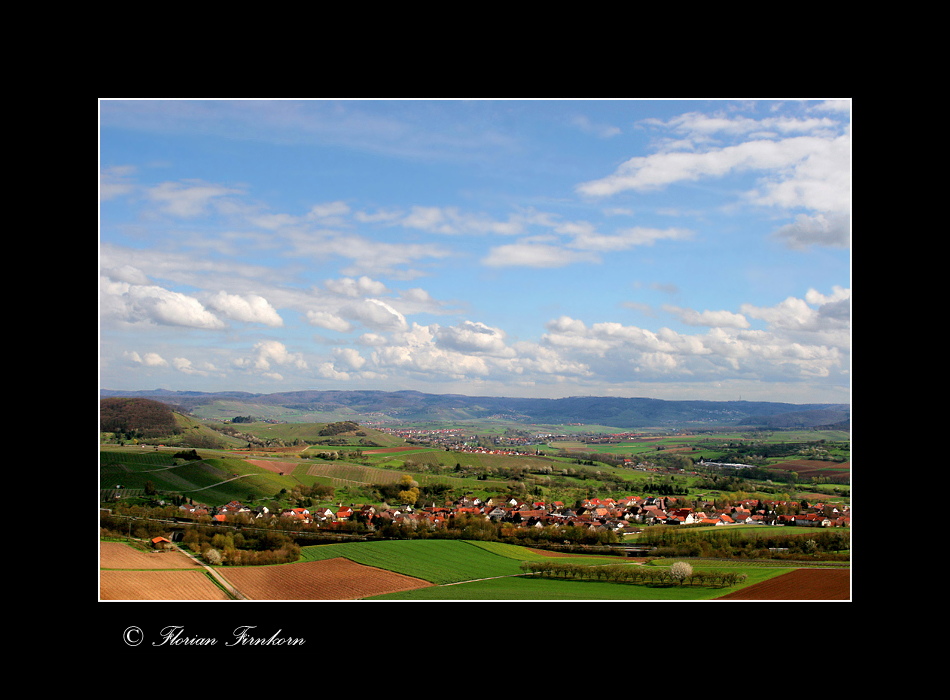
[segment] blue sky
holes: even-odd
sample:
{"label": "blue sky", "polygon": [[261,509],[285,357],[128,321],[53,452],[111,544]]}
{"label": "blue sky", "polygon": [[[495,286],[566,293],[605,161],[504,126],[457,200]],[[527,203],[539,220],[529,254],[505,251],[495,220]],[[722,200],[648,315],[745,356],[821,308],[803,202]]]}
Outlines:
{"label": "blue sky", "polygon": [[533,397],[592,395],[684,399],[850,403],[851,151],[850,100],[103,100],[99,102],[99,378],[100,388],[272,392],[312,389],[370,389]]}

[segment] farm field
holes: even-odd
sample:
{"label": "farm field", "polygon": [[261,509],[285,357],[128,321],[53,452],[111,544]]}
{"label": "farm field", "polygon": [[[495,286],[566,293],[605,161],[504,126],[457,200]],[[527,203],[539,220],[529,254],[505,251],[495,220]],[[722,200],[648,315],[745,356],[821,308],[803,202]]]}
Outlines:
{"label": "farm field", "polygon": [[[848,600],[850,596],[850,569],[798,569],[787,567],[704,562],[693,567],[736,571],[746,575],[746,581],[727,588],[686,585],[637,585],[594,580],[559,579],[524,575],[521,562],[552,559],[583,565],[609,564],[642,565],[642,561],[603,556],[555,554],[504,543],[451,540],[400,540],[392,541],[339,543],[303,547],[301,562],[268,566],[216,567],[216,571],[249,600],[320,601],[368,600],[391,601],[574,601],[625,600],[698,601],[727,600]],[[146,553],[124,544],[102,542],[100,550],[100,600],[226,600],[230,599],[193,560],[178,552]]]}
{"label": "farm field", "polygon": [[850,573],[850,569],[797,569],[779,576],[730,593],[719,599],[724,600],[849,600],[851,595]]}
{"label": "farm field", "polygon": [[108,570],[100,571],[100,600],[181,600],[190,601],[227,600],[231,598],[209,578],[204,571],[195,569],[190,571],[176,571],[164,570],[144,571],[134,570],[126,571]]}
{"label": "farm field", "polygon": [[[700,586],[661,586],[639,585],[592,580],[570,580],[531,576],[494,578],[464,582],[411,591],[406,591],[378,596],[382,600],[424,601],[429,600],[457,601],[710,601],[718,599],[741,586],[747,586],[781,576],[790,569],[765,567],[733,567],[726,565],[709,568],[739,570],[748,576],[746,582],[726,589]],[[582,557],[575,560],[581,563]]]}
{"label": "farm field", "polygon": [[430,582],[393,572],[364,565],[342,557],[331,559],[308,561],[272,566],[223,568],[219,572],[250,600],[355,600],[387,593],[433,586]]}
{"label": "farm field", "polygon": [[215,600],[230,600],[229,595],[216,585],[201,566],[180,552],[145,552],[122,543],[100,542],[99,600],[183,600],[192,601]]}
{"label": "farm field", "polygon": [[545,556],[510,544],[521,558],[510,556],[512,550],[501,547],[495,550],[489,549],[472,542],[460,540],[400,540],[395,541],[361,542],[309,546],[302,549],[302,557],[308,560],[317,561],[342,556],[361,564],[392,571],[438,584],[452,583],[493,576],[509,576],[521,574],[520,562],[524,560],[536,560]]}

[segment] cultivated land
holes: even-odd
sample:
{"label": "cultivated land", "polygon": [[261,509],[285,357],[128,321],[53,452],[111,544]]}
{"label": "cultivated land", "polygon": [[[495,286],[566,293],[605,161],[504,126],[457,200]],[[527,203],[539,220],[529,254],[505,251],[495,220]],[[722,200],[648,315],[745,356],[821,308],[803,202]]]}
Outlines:
{"label": "cultivated land", "polygon": [[[697,563],[694,569],[740,572],[747,580],[731,586],[705,586],[664,581],[651,585],[612,583],[596,578],[549,578],[525,574],[521,562],[567,561],[586,567],[618,566],[617,557],[589,556],[563,556],[500,543],[457,541],[398,541],[354,543],[306,547],[304,559],[292,564],[252,567],[216,567],[216,571],[247,600],[331,601],[336,600],[470,601],[701,600],[846,600],[850,598],[850,569],[802,569],[745,564]],[[102,543],[99,597],[103,600],[226,600],[232,598],[198,567],[186,563],[184,555],[173,553],[145,554],[123,544]],[[620,566],[644,566],[643,561],[628,561]]]}
{"label": "cultivated land", "polygon": [[[770,525],[688,526],[631,524],[613,536],[614,543],[645,547],[626,557],[558,552],[549,548],[555,537],[538,549],[520,522],[518,537],[505,543],[474,528],[442,540],[435,536],[452,521],[430,520],[423,540],[417,523],[410,539],[379,539],[352,518],[286,528],[246,518],[212,525],[210,515],[234,503],[278,513],[293,508],[336,513],[345,507],[420,513],[462,499],[514,499],[525,504],[562,502],[570,507],[626,497],[671,499],[663,505],[702,508],[742,502],[813,504],[850,516],[850,434],[843,430],[682,429],[624,430],[602,425],[529,424],[507,417],[474,421],[399,423],[328,411],[325,422],[304,422],[315,414],[270,408],[268,420],[225,424],[176,413],[177,435],[119,442],[115,433],[103,433],[100,455],[100,506],[110,513],[103,527],[132,544],[100,541],[100,600],[413,600],[850,600],[850,571],[847,560],[849,523],[839,528],[774,527]],[[268,546],[290,557],[287,564],[212,567],[232,588],[218,583],[208,570],[180,552],[149,552],[153,535],[175,536],[175,546],[205,557],[213,537],[222,553],[235,544],[246,547],[279,533],[285,540]],[[687,581],[622,582],[584,569],[550,577],[526,572],[527,563],[553,561],[669,570],[674,561],[689,561],[696,575]],[[178,505],[207,505],[209,516],[186,514]],[[410,480],[419,498],[414,504],[399,501]],[[711,574],[735,573],[730,582],[714,586]],[[189,544],[179,539],[189,529],[203,534]],[[367,540],[330,543],[329,537]],[[243,406],[226,406],[241,416]],[[269,422],[293,416],[297,422]],[[824,535],[837,531],[832,545]]]}

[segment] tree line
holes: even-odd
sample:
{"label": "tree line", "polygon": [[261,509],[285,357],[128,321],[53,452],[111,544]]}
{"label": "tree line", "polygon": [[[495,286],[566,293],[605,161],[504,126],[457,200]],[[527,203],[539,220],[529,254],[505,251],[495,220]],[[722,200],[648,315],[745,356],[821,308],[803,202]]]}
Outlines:
{"label": "tree line", "polygon": [[715,587],[724,587],[734,585],[745,580],[747,575],[729,571],[705,570],[694,571],[688,563],[676,562],[670,567],[654,567],[626,564],[591,565],[550,561],[522,562],[520,569],[526,573],[543,577],[559,579],[590,580],[653,586],[692,585]]}

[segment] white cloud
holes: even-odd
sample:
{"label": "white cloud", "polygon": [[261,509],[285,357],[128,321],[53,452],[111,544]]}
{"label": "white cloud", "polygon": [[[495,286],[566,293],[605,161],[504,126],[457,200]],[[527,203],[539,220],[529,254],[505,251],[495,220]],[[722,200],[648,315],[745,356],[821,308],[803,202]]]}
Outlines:
{"label": "white cloud", "polygon": [[663,305],[664,310],[675,315],[685,324],[695,326],[746,328],[750,327],[749,321],[742,315],[727,311],[712,311],[706,310],[699,312],[670,305]]}
{"label": "white cloud", "polygon": [[353,370],[359,370],[367,361],[362,357],[358,351],[352,348],[335,348],[334,353],[340,363]]}
{"label": "white cloud", "polygon": [[516,266],[540,268],[558,268],[577,263],[590,262],[600,262],[600,258],[592,253],[584,251],[576,251],[553,245],[532,243],[519,243],[493,247],[481,262],[485,265],[491,267],[505,267]]}
{"label": "white cloud", "polygon": [[209,363],[205,363],[200,366],[195,366],[191,361],[186,358],[177,357],[173,359],[173,366],[179,371],[187,375],[200,376],[208,376],[212,373],[217,371],[215,367]]}
{"label": "white cloud", "polygon": [[282,342],[272,340],[257,343],[254,347],[255,355],[253,366],[256,370],[269,371],[274,364],[281,366],[290,366],[300,369],[307,369],[307,364],[300,353],[290,353]]}
{"label": "white cloud", "polygon": [[315,220],[323,222],[327,219],[332,219],[336,220],[344,216],[350,212],[350,207],[344,201],[335,201],[337,202],[326,203],[313,206],[307,216],[308,220]]}
{"label": "white cloud", "polygon": [[229,294],[221,290],[209,299],[209,305],[232,320],[248,323],[260,323],[270,327],[283,327],[283,320],[274,308],[261,296],[252,294],[243,296]]}
{"label": "white cloud", "polygon": [[361,276],[359,279],[345,278],[330,280],[326,280],[325,287],[330,291],[348,297],[371,296],[377,296],[385,293],[388,291],[385,284],[374,280],[366,276]]}
{"label": "white cloud", "polygon": [[849,248],[851,240],[850,216],[846,214],[831,214],[827,216],[820,214],[812,216],[799,214],[793,223],[785,225],[773,233],[773,236],[782,241],[791,249],[802,250],[814,245],[842,248]]}
{"label": "white cloud", "polygon": [[135,168],[131,166],[116,166],[104,169],[100,173],[100,178],[99,191],[100,201],[107,201],[131,192],[135,189],[135,185],[128,180],[135,172]]}
{"label": "white cloud", "polygon": [[506,345],[504,332],[497,328],[492,327],[480,322],[466,321],[458,325],[439,329],[437,333],[437,344],[441,347],[463,353],[471,353],[510,357],[514,356],[514,351]]}
{"label": "white cloud", "polygon": [[111,299],[105,299],[101,309],[107,313],[132,323],[141,322],[209,330],[219,330],[225,328],[226,324],[208,310],[195,298],[152,285],[120,285],[104,286],[105,292]]}
{"label": "white cloud", "polygon": [[139,269],[130,265],[126,264],[111,268],[102,268],[101,274],[116,282],[124,282],[129,284],[142,285],[149,285],[149,280],[146,274]]}
{"label": "white cloud", "polygon": [[379,299],[371,298],[350,304],[340,310],[340,314],[344,317],[359,322],[368,328],[380,331],[401,331],[407,329],[408,325],[405,316],[387,303]]}
{"label": "white cloud", "polygon": [[186,180],[180,183],[174,182],[166,182],[148,189],[147,196],[159,205],[164,212],[180,218],[193,218],[207,213],[212,203],[219,198],[242,193],[240,190],[219,185],[211,184],[196,180]]}
{"label": "white cloud", "polygon": [[[679,140],[669,142],[658,153],[627,159],[609,176],[579,184],[575,191],[586,196],[606,197],[628,190],[647,192],[660,189],[679,182],[690,182],[737,173],[752,173],[763,176],[759,184],[744,195],[748,202],[762,206],[775,206],[787,209],[804,208],[813,212],[846,213],[851,209],[851,139],[849,126],[828,117],[772,117],[754,119],[732,116],[687,113],[665,122],[647,119],[644,124],[670,130]],[[721,146],[715,141],[718,136],[741,140],[737,143]]]}
{"label": "white cloud", "polygon": [[372,354],[374,363],[381,368],[395,368],[421,375],[439,375],[456,379],[472,376],[488,376],[491,366],[485,357],[469,355],[440,347],[434,341],[439,329],[438,325],[423,326],[413,323],[411,328],[393,336],[390,345],[376,348]]}
{"label": "white cloud", "polygon": [[574,117],[571,121],[571,124],[586,133],[593,134],[602,138],[610,138],[622,133],[620,129],[612,125],[604,124],[599,124],[593,123],[587,116],[582,115]]}
{"label": "white cloud", "polygon": [[613,252],[625,250],[638,246],[651,246],[658,240],[681,240],[691,238],[693,232],[683,229],[672,228],[666,229],[660,229],[641,227],[626,228],[615,235],[600,234],[590,231],[579,233],[569,245],[573,248],[595,252]]}
{"label": "white cloud", "polygon": [[137,364],[143,364],[149,367],[163,367],[168,366],[168,362],[158,354],[153,352],[144,353],[144,356],[139,356],[138,352],[133,351],[124,353],[124,355]]}
{"label": "white cloud", "polygon": [[307,310],[306,315],[307,321],[312,325],[340,332],[348,332],[352,329],[352,325],[344,319],[337,315],[326,311],[321,311]]}
{"label": "white cloud", "polygon": [[404,217],[401,222],[404,227],[413,228],[431,233],[450,234],[482,234],[491,233],[501,235],[513,235],[523,232],[523,226],[519,221],[512,219],[505,221],[498,221],[486,216],[469,213],[463,213],[456,207],[413,206],[409,214]]}

